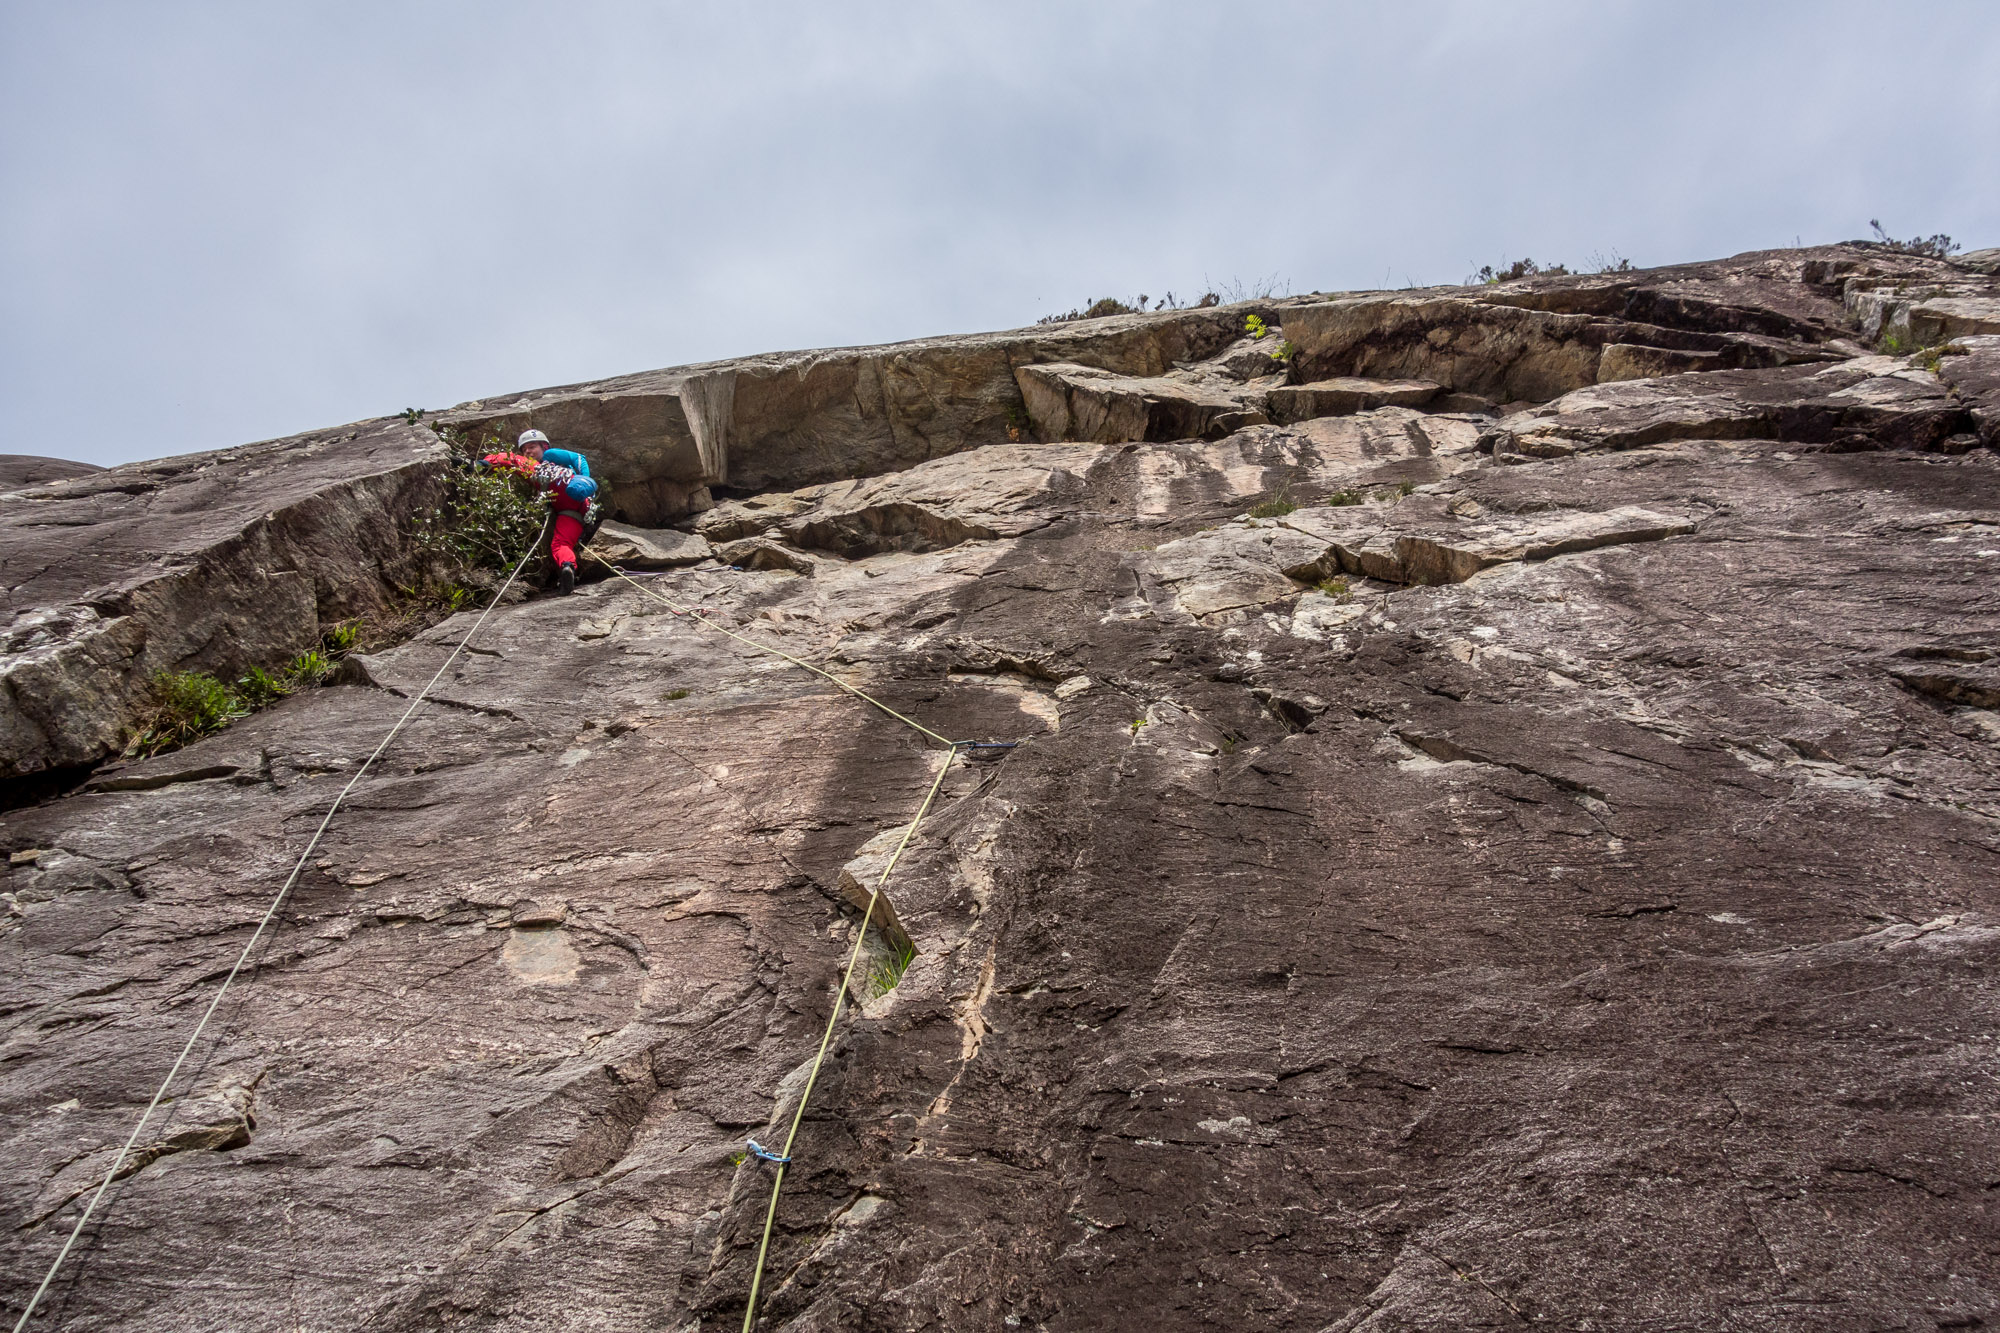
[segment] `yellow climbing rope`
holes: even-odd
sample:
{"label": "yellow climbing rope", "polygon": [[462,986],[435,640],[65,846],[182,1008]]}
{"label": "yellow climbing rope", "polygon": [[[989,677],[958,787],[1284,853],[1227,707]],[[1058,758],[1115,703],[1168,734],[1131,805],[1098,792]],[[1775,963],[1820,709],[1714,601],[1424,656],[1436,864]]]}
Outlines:
{"label": "yellow climbing rope", "polygon": [[750,1333],[755,1319],[759,1294],[784,1176],[791,1159],[793,1146],[840,1016],[879,898],[896,864],[930,808],[960,748],[953,743],[921,805],[883,869],[873,889],[825,1029],[782,1147],[778,1151],[771,1195],[759,1245],[743,1326],[744,1333]]}
{"label": "yellow climbing rope", "polygon": [[824,670],[773,646],[732,631],[635,580],[602,556],[586,549],[585,553],[644,595],[707,628],[810,671],[919,732],[947,746],[944,762],[919,808],[887,862],[873,888],[827,1023],[782,1147],[774,1154],[752,1147],[777,1165],[759,1245],[743,1325],[744,1333],[752,1329],[785,1174],[792,1158],[792,1150],[843,1008],[881,895],[896,865],[930,809],[958,753],[968,743],[951,741]]}
{"label": "yellow climbing rope", "polygon": [[[596,552],[585,552],[649,598],[711,630],[807,670],[946,747],[944,760],[920,807],[884,867],[872,891],[819,1046],[780,1153],[757,1255],[744,1322],[745,1333],[753,1326],[786,1166],[835,1030],[881,896],[893,870],[928,813],[959,751],[977,743],[952,741],[826,671],[776,647],[734,632],[638,582]],[[24,1330],[70,1251],[219,1006],[222,998],[252,955],[344,800],[403,728],[486,621],[529,558],[524,555],[470,629],[337,796],[248,941],[70,1233],[14,1327],[14,1333]],[[538,552],[547,524],[528,555]]]}

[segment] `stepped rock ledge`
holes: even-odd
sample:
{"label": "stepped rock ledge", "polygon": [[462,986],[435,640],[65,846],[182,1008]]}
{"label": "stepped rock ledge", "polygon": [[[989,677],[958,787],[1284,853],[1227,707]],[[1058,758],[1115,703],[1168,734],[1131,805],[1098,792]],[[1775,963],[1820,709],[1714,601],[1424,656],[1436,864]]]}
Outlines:
{"label": "stepped rock ledge", "polygon": [[414,518],[439,501],[449,458],[431,424],[505,435],[532,425],[589,454],[615,509],[598,547],[718,622],[815,663],[946,736],[1021,744],[954,756],[822,680],[701,629],[615,579],[504,604],[344,808],[44,1302],[34,1329],[726,1330],[740,1327],[770,1180],[743,1141],[782,1142],[867,892],[942,764],[939,804],[894,872],[886,921],[916,956],[893,990],[861,985],[814,1093],[779,1212],[758,1326],[771,1330],[1965,1329],[2000,1319],[2000,256],[1939,261],[1858,242],[1658,269],[1421,290],[1304,296],[662,370],[112,469],[0,457],[7,618],[0,650],[1,1303],[14,1319],[331,800],[472,622],[463,611],[181,751],[121,758],[160,670],[241,671],[306,649],[336,620],[394,617]]}

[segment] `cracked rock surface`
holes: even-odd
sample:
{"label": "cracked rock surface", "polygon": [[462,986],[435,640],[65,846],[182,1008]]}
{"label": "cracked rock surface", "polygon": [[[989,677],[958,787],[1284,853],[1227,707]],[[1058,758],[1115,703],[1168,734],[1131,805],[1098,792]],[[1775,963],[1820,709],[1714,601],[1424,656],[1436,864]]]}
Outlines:
{"label": "cracked rock surface", "polygon": [[[502,607],[351,797],[32,1327],[727,1330],[740,1326],[770,1181],[743,1141],[782,1142],[872,883],[941,768],[939,803],[897,866],[872,935],[917,951],[889,990],[889,943],[873,943],[794,1151],[765,1283],[764,1329],[977,1329],[1966,1328],[2000,1320],[1996,1042],[2000,1032],[2000,338],[1974,331],[1908,357],[1870,352],[1866,294],[1904,283],[1910,310],[1991,296],[1987,272],[1848,245],[1640,273],[1275,302],[1260,316],[1300,349],[1276,385],[1206,310],[1061,330],[836,354],[813,375],[908,373],[941,394],[933,419],[994,424],[939,454],[886,433],[829,475],[831,452],[783,463],[833,400],[757,399],[757,485],[726,483],[681,528],[605,527],[634,575]],[[466,612],[185,750],[97,772],[75,792],[0,815],[0,1176],[9,1208],[1,1300],[18,1310],[332,798],[472,624]],[[646,589],[820,666],[947,737],[1021,744],[954,755],[830,684],[667,610]],[[711,367],[561,401],[584,431],[667,383],[722,421]],[[1076,420],[1086,389],[1129,417],[1119,429],[1047,431],[1054,408],[1005,424],[1037,378]],[[80,523],[61,577],[91,587],[111,535]],[[657,496],[701,476],[662,465]]]}

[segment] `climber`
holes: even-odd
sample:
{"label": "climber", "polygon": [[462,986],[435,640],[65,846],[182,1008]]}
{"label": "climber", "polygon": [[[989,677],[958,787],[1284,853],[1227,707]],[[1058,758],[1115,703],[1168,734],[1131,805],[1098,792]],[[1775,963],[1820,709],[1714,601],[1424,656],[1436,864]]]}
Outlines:
{"label": "climber", "polygon": [[520,433],[515,452],[501,452],[480,458],[479,465],[513,471],[523,475],[547,495],[555,514],[550,552],[557,566],[557,586],[561,595],[573,591],[577,572],[577,550],[594,536],[601,516],[595,499],[599,484],[589,476],[589,465],[584,455],[570,450],[551,448],[549,439],[542,431],[531,429]]}

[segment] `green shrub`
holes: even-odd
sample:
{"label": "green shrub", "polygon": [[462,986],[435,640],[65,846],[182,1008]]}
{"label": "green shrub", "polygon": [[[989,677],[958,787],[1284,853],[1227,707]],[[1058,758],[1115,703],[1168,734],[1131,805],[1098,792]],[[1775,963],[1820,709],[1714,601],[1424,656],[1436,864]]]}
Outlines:
{"label": "green shrub", "polygon": [[1466,285],[1492,285],[1534,276],[1557,276],[1566,275],[1570,272],[1564,264],[1540,265],[1528,257],[1498,266],[1484,265],[1467,279]]}
{"label": "green shrub", "polygon": [[661,697],[668,701],[676,701],[686,699],[690,694],[690,690],[683,688],[678,688],[667,692]]}
{"label": "green shrub", "polygon": [[543,526],[544,512],[513,475],[474,470],[468,457],[449,479],[445,498],[437,508],[418,516],[415,525],[416,545],[421,552],[458,571],[480,568],[509,570],[532,550]]}
{"label": "green shrub", "polygon": [[1125,314],[1139,313],[1150,299],[1146,296],[1140,296],[1137,305],[1129,304],[1116,298],[1106,297],[1087,302],[1082,306],[1057,315],[1043,316],[1036,323],[1046,325]]}
{"label": "green shrub", "polygon": [[155,676],[153,686],[158,705],[146,727],[130,747],[132,752],[147,757],[179,748],[222,729],[248,712],[248,707],[226,684],[206,672],[162,672]]}
{"label": "green shrub", "polygon": [[320,685],[331,672],[337,658],[345,655],[345,650],[330,649],[308,649],[274,672],[255,665],[236,681],[236,695],[248,710],[261,709],[301,689]]}
{"label": "green shrub", "polygon": [[306,650],[291,661],[284,670],[294,689],[320,685],[331,672],[334,660],[325,652],[320,650]]}
{"label": "green shrub", "polygon": [[1325,497],[1324,504],[1331,507],[1339,507],[1360,505],[1363,501],[1362,495],[1355,490],[1347,489],[1335,492]]}
{"label": "green shrub", "polygon": [[1262,340],[1270,331],[1263,320],[1255,314],[1245,316],[1245,332],[1252,340]]}
{"label": "green shrub", "polygon": [[1345,578],[1331,578],[1320,581],[1316,586],[1317,591],[1330,597],[1337,597],[1346,596],[1350,590],[1348,582]]}
{"label": "green shrub", "polygon": [[1298,349],[1296,344],[1289,340],[1284,340],[1274,349],[1269,352],[1268,356],[1274,361],[1281,363],[1288,363],[1295,356]]}
{"label": "green shrub", "polygon": [[220,730],[238,718],[269,706],[301,689],[323,684],[338,660],[352,650],[360,638],[360,622],[346,622],[329,629],[320,648],[305,650],[276,670],[254,665],[231,686],[206,672],[161,672],[155,677],[154,690],[157,700],[154,712],[127,752],[147,757],[177,749]]}
{"label": "green shrub", "polygon": [[263,667],[252,667],[246,674],[238,678],[235,689],[236,696],[249,711],[262,708],[293,692],[295,687],[282,670],[276,673],[267,672]]}

